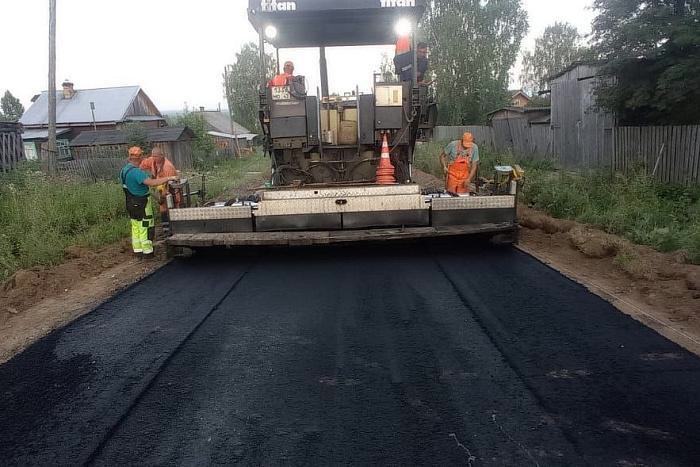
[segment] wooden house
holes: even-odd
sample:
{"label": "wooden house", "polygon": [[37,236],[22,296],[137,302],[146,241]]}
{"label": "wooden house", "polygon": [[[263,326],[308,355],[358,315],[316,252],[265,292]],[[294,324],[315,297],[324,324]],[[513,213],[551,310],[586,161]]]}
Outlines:
{"label": "wooden house", "polygon": [[[120,130],[97,130],[99,131],[83,132],[71,141],[71,149],[73,156],[76,160],[95,159],[114,159],[122,161],[126,159],[129,145],[127,132]],[[146,130],[145,135],[146,142],[153,147],[157,146],[162,149],[166,157],[172,161],[178,169],[188,169],[192,167],[192,142],[195,138],[194,132],[186,127],[164,127],[162,128],[150,128]]]}
{"label": "wooden house", "polygon": [[529,105],[532,99],[522,90],[511,90],[511,106],[523,108]]}
{"label": "wooden house", "polygon": [[228,111],[208,111],[201,107],[197,114],[201,115],[204,119],[207,132],[213,139],[216,147],[217,155],[221,156],[234,155],[252,151],[253,141],[258,135],[253,133],[249,130],[238,123],[232,120]]}
{"label": "wooden house", "polygon": [[[62,90],[56,92],[56,116],[58,159],[71,159],[70,142],[83,132],[101,130],[116,130],[131,122],[140,122],[147,128],[157,128],[165,126],[165,119],[151,100],[139,86],[131,86],[76,90],[72,82],[66,81],[62,84]],[[48,140],[48,92],[45,91],[33,98],[32,103],[20,120],[25,129],[23,139],[26,152],[30,158],[39,153],[41,144]]]}

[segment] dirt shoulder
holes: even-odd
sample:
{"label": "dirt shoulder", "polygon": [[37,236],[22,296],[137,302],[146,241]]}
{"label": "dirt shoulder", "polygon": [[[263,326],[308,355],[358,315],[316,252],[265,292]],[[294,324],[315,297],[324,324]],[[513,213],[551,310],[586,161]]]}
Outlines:
{"label": "dirt shoulder", "polygon": [[61,265],[51,268],[38,268],[17,271],[0,289],[0,363],[3,363],[35,341],[90,311],[119,291],[153,272],[167,262],[162,245],[156,248],[157,255],[155,259],[145,260],[134,257],[127,241],[96,250],[74,247],[68,248],[66,261]]}
{"label": "dirt shoulder", "polygon": [[519,217],[522,227],[520,248],[542,261],[611,303],[623,312],[629,315],[694,353],[700,355],[700,266],[686,264],[683,253],[664,254],[647,247],[633,244],[627,240],[575,222],[555,219],[527,207],[520,207]]}

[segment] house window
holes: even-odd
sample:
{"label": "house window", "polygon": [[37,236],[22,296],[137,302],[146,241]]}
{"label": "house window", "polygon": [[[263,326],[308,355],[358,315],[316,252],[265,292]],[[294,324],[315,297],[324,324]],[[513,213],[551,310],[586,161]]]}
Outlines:
{"label": "house window", "polygon": [[57,140],[58,159],[63,160],[67,160],[72,159],[72,157],[68,140]]}
{"label": "house window", "polygon": [[34,142],[25,142],[24,145],[25,156],[27,160],[37,160],[37,153],[36,146]]}

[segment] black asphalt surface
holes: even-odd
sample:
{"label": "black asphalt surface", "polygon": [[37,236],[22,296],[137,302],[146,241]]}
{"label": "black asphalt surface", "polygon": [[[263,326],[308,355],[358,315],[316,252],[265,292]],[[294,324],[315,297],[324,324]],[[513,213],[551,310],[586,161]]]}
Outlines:
{"label": "black asphalt surface", "polygon": [[249,465],[618,465],[700,465],[700,359],[614,309],[611,305],[516,249],[449,244],[270,251],[245,257],[217,254],[175,261],[63,329],[52,333],[0,368],[0,465],[244,464]]}

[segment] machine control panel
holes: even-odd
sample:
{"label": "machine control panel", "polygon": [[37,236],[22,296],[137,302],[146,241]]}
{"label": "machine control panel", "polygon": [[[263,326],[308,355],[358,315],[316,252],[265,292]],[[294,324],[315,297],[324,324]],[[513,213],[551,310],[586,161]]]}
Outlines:
{"label": "machine control panel", "polygon": [[403,105],[403,86],[400,84],[394,85],[386,84],[384,85],[377,85],[375,89],[376,95],[376,107],[399,107]]}
{"label": "machine control panel", "polygon": [[291,100],[290,86],[271,86],[271,91],[272,101],[287,100]]}

